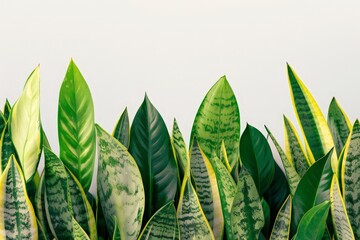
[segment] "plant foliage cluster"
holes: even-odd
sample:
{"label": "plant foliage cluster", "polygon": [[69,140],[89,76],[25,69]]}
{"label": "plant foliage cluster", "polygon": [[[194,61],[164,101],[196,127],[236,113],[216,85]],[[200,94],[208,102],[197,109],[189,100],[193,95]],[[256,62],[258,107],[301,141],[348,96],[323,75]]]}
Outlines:
{"label": "plant foliage cluster", "polygon": [[[224,76],[209,90],[199,108],[194,120],[189,147],[185,142],[176,119],[170,135],[160,114],[146,95],[131,124],[125,108],[111,135],[95,123],[93,102],[89,88],[75,63],[71,61],[60,90],[58,108],[59,155],[53,152],[41,124],[40,111],[40,87],[39,66],[31,73],[18,100],[12,105],[7,101],[0,115],[0,239],[219,239],[360,239],[360,124],[358,120],[352,124],[335,99],[331,101],[327,121],[309,91],[289,65],[288,75],[292,101],[302,131],[304,142],[300,138],[294,125],[284,115],[285,147],[281,147],[267,127],[268,139],[257,129],[249,124],[240,135],[240,115],[236,98],[227,80]],[[281,160],[281,164],[275,161],[267,139],[273,141]],[[95,177],[97,193],[94,197],[88,190]],[[39,174],[38,165],[42,154],[44,158],[44,170]],[[93,176],[95,167],[97,175]]]}

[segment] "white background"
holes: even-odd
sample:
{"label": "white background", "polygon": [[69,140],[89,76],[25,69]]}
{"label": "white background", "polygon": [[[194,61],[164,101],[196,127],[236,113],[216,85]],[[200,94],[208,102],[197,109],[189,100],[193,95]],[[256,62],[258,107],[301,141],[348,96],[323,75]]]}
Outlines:
{"label": "white background", "polygon": [[226,75],[236,95],[240,107],[242,132],[247,122],[264,132],[263,124],[267,125],[278,139],[283,143],[283,130],[282,113],[295,122],[287,81],[286,62],[290,63],[314,95],[325,115],[331,99],[335,95],[353,123],[360,112],[360,71],[360,6],[359,1],[264,1],[173,1],[169,0],[147,1],[8,1],[0,1],[0,102],[4,103],[6,96],[13,104],[20,94],[27,77],[37,64],[41,63],[41,111],[43,125],[53,148],[58,152],[57,133],[57,106],[59,89],[71,57],[73,57],[88,83],[95,103],[96,122],[111,132],[121,112],[127,105],[132,120],[146,92],[165,120],[170,132],[175,116],[187,141],[196,111],[207,91],[222,75]]}

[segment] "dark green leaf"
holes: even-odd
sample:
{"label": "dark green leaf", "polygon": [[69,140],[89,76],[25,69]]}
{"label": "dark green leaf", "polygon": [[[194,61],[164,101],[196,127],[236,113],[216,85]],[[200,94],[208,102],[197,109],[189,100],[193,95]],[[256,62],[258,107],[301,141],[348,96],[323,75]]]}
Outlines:
{"label": "dark green leaf", "polygon": [[113,132],[113,134],[114,138],[115,138],[127,148],[129,148],[130,140],[130,126],[128,112],[126,107],[119,119]]}
{"label": "dark green leaf", "polygon": [[5,120],[8,120],[10,115],[11,109],[12,108],[7,98],[4,106],[3,114],[4,113]]}

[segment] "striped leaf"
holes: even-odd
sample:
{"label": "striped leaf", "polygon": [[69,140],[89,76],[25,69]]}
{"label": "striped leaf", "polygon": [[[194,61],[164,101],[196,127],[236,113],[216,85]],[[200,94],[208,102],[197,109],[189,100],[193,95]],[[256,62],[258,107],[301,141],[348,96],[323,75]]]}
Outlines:
{"label": "striped leaf", "polygon": [[2,134],[5,127],[7,121],[3,113],[0,111],[0,137],[1,135]]}
{"label": "striped leaf", "polygon": [[149,100],[146,95],[144,100],[137,112],[131,127],[129,151],[136,161],[140,171],[145,191],[145,204],[144,223],[148,221],[155,212],[170,201],[174,200],[177,190],[178,182],[178,174],[177,165],[174,156],[169,135],[164,121],[159,113]]}
{"label": "striped leaf", "polygon": [[[295,111],[308,145],[315,159],[318,160],[331,150],[330,149],[334,147],[334,142],[330,130],[324,117],[318,105],[308,89],[289,65],[287,67],[293,105]],[[332,158],[332,167],[335,172],[337,168],[337,157],[335,153]]]}
{"label": "striped leaf", "polygon": [[10,132],[11,138],[16,150],[18,159],[20,163],[26,182],[31,180],[37,169],[38,164],[42,148],[40,112],[40,84],[39,65],[30,75],[25,85],[22,93],[11,111],[9,119],[10,125]]}
{"label": "striped leaf", "polygon": [[178,166],[180,166],[180,169],[184,174],[187,168],[188,156],[187,147],[182,134],[178,125],[176,119],[174,119],[172,134],[172,143],[174,147],[175,152],[177,161],[178,162]]}
{"label": "striped leaf", "polygon": [[193,141],[193,145],[191,151],[191,157],[190,162],[191,174],[194,180],[197,194],[202,208],[211,228],[212,228],[214,235],[215,239],[222,239],[224,232],[224,220],[221,205],[220,197],[215,173],[213,168],[208,158],[207,158],[198,144],[196,137]]}
{"label": "striped leaf", "polygon": [[135,161],[124,146],[109,134],[103,130],[100,126],[96,125],[98,149],[98,162],[97,188],[98,195],[109,233],[113,234],[115,226],[114,216],[119,228],[121,239],[135,239],[139,236],[144,211],[145,199],[144,189],[142,183],[141,175]]}
{"label": "striped leaf", "polygon": [[202,102],[197,112],[193,125],[191,135],[191,140],[195,135],[198,140],[200,146],[203,150],[207,157],[211,156],[214,150],[219,157],[220,155],[220,150],[221,142],[224,140],[227,151],[229,162],[232,170],[236,166],[239,158],[240,123],[240,117],[239,108],[234,93],[229,84],[225,76],[222,76],[217,82],[208,92]]}
{"label": "striped leaf", "polygon": [[213,167],[216,176],[217,184],[220,196],[222,211],[224,218],[226,238],[229,239],[233,239],[231,228],[231,209],[235,195],[237,190],[236,185],[230,173],[217,156],[214,152],[210,159],[209,159]]}
{"label": "striped leaf", "polygon": [[75,219],[76,218],[72,218],[72,222],[73,228],[74,238],[72,239],[81,240],[90,240],[90,239],[84,230],[80,225]]}
{"label": "striped leaf", "polygon": [[349,220],[353,229],[354,233],[356,239],[360,239],[360,180],[360,125],[359,120],[356,120],[353,126],[350,137],[350,142],[346,146],[344,154],[344,158],[342,161],[342,184],[343,196]]}
{"label": "striped leaf", "polygon": [[292,162],[290,161],[273,135],[267,127],[265,126],[266,129],[276,148],[282,161],[287,179],[288,181],[290,192],[292,196],[294,195],[299,182],[301,178],[300,177],[296,171],[294,166]]}
{"label": "striped leaf", "polygon": [[38,240],[38,232],[35,212],[26,192],[26,187],[23,174],[14,156],[11,156],[5,169],[1,176],[0,181],[0,239],[31,239]]}
{"label": "striped leaf", "polygon": [[323,237],[326,227],[326,221],[327,219],[330,206],[330,201],[326,201],[313,207],[308,211],[305,214],[301,220],[299,225],[298,230],[294,238],[292,239],[296,240],[309,239],[315,240],[319,240],[323,239]]}
{"label": "striped leaf", "polygon": [[96,143],[94,123],[94,110],[92,97],[88,86],[79,70],[72,59],[60,89],[58,108],[58,133],[60,149],[60,158],[64,163],[76,177],[82,185],[85,192],[87,192],[91,184],[94,167]]}
{"label": "striped leaf", "polygon": [[179,231],[179,227],[176,215],[176,210],[173,202],[171,201],[156,212],[151,218],[144,228],[138,240],[159,239],[170,239],[175,240],[180,239]]}
{"label": "striped leaf", "polygon": [[286,155],[290,161],[291,161],[300,177],[302,177],[311,164],[306,155],[305,151],[302,146],[301,141],[295,128],[289,119],[284,116],[285,134],[285,143]]}
{"label": "striped leaf", "polygon": [[273,227],[270,237],[270,240],[285,240],[289,239],[290,228],[291,220],[291,213],[292,209],[291,200],[292,200],[290,194],[283,204],[278,213],[275,221]]}
{"label": "striped leaf", "polygon": [[248,124],[246,128],[241,137],[240,144],[240,150],[241,160],[243,165],[252,177],[255,183],[260,196],[262,196],[267,189],[270,185],[272,181],[274,173],[274,161],[272,153],[269,145],[266,139],[260,131]]}
{"label": "striped leaf", "polygon": [[231,174],[232,170],[227,156],[227,152],[226,148],[225,143],[226,142],[222,141],[220,155],[220,160]]}
{"label": "striped leaf", "polygon": [[[338,239],[351,240],[355,240],[355,238],[347,213],[344,201],[341,195],[336,175],[335,174],[332,180],[330,192],[331,209],[331,213],[335,234],[335,238]],[[356,226],[357,229],[360,226]]]}
{"label": "striped leaf", "polygon": [[10,115],[11,109],[12,108],[7,98],[4,106],[4,108],[3,113],[6,121],[7,120],[8,120]]}
{"label": "striped leaf", "polygon": [[334,142],[337,154],[339,156],[345,144],[350,133],[350,131],[352,127],[347,115],[346,114],[340,106],[335,98],[333,98],[330,104],[328,112],[328,125],[330,129]]}
{"label": "striped leaf", "polygon": [[130,126],[128,113],[127,108],[125,108],[118,121],[113,132],[113,137],[115,138],[127,148],[129,148],[130,140]]}
{"label": "striped leaf", "polygon": [[38,220],[37,218],[38,234],[38,239],[41,240],[49,240],[49,238],[46,232],[46,231],[42,225]]}
{"label": "striped leaf", "polygon": [[215,240],[212,230],[201,207],[201,205],[195,190],[191,183],[190,177],[187,172],[186,172],[183,180],[177,213],[179,223],[181,239],[197,239],[208,240],[212,239]]}
{"label": "striped leaf", "polygon": [[0,160],[0,164],[1,168],[0,169],[0,173],[4,170],[7,165],[9,159],[11,155],[12,155],[16,156],[16,152],[15,148],[11,139],[8,122],[5,126],[4,130],[2,133],[0,140],[0,156],[1,156]]}
{"label": "striped leaf", "polygon": [[241,169],[239,176],[239,181],[237,186],[237,190],[232,207],[231,214],[231,221],[232,233],[235,239],[258,239],[260,231],[263,227],[265,223],[261,202],[256,187],[255,183],[251,176],[245,169]]}

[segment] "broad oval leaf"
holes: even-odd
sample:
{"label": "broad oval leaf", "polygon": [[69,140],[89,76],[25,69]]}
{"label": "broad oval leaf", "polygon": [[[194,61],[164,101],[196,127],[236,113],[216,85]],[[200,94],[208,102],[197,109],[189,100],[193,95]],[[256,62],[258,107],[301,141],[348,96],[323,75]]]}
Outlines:
{"label": "broad oval leaf", "polygon": [[109,134],[103,130],[100,126],[96,125],[98,150],[98,170],[97,177],[98,195],[109,233],[113,234],[117,223],[121,237],[121,239],[135,239],[139,236],[144,211],[145,197],[140,171],[135,161],[124,146]]}
{"label": "broad oval leaf", "polygon": [[58,109],[58,133],[60,149],[60,158],[80,182],[83,187],[86,193],[90,187],[93,175],[94,167],[96,143],[94,123],[94,110],[92,97],[88,86],[78,68],[72,60],[71,61],[60,89]]}
{"label": "broad oval leaf", "polygon": [[129,151],[134,158],[140,170],[145,191],[145,196],[146,200],[145,205],[144,221],[148,221],[155,212],[170,201],[174,200],[177,190],[178,171],[171,144],[170,138],[164,121],[159,113],[149,100],[146,95],[144,100],[137,112],[131,127]]}
{"label": "broad oval leaf", "polygon": [[203,150],[207,157],[211,156],[214,150],[219,157],[220,155],[220,150],[221,142],[224,140],[227,151],[229,162],[232,170],[236,166],[239,158],[240,123],[240,116],[239,109],[236,98],[225,76],[222,76],[208,92],[202,102],[197,112],[193,125],[191,135],[191,140],[195,135],[198,140],[200,146]]}
{"label": "broad oval leaf", "polygon": [[127,148],[129,148],[130,140],[130,126],[128,113],[127,108],[125,108],[118,121],[113,132],[113,134],[114,138],[115,138]]}
{"label": "broad oval leaf", "polygon": [[15,148],[11,139],[8,122],[5,126],[4,130],[2,133],[0,140],[0,157],[1,155],[0,162],[0,167],[1,165],[0,173],[4,170],[7,165],[9,159],[11,155],[12,155],[16,156],[16,152]]}
{"label": "broad oval leaf", "polygon": [[278,213],[273,226],[271,234],[269,239],[272,240],[285,240],[289,239],[290,228],[291,220],[291,216],[292,206],[291,202],[292,200],[290,194],[283,204]]}
{"label": "broad oval leaf", "polygon": [[10,133],[12,141],[16,150],[18,159],[20,163],[26,182],[31,180],[37,169],[38,164],[42,148],[40,110],[40,82],[39,65],[30,75],[25,85],[22,93],[11,111],[9,119],[10,125]]}
{"label": "broad oval leaf", "polygon": [[0,239],[29,239],[38,240],[38,232],[35,212],[26,192],[26,187],[23,174],[20,167],[16,161],[14,156],[11,156],[5,169],[0,178]]}
{"label": "broad oval leaf", "polygon": [[177,220],[176,211],[173,200],[158,210],[150,219],[148,223],[145,226],[143,230],[138,239],[140,240],[157,239],[170,239],[175,240],[180,239],[179,225]]}
{"label": "broad oval leaf", "polygon": [[255,183],[260,196],[262,196],[267,189],[270,185],[272,181],[274,173],[274,159],[269,145],[266,139],[260,131],[248,124],[246,128],[241,137],[240,144],[240,149],[241,161],[243,165],[252,177]]}

